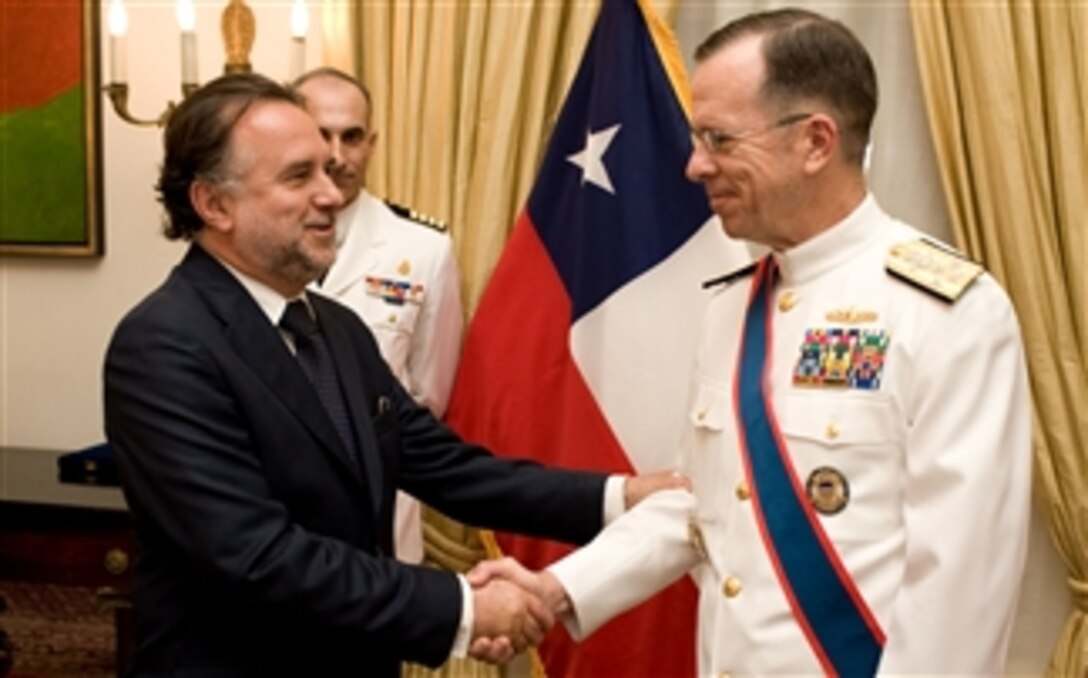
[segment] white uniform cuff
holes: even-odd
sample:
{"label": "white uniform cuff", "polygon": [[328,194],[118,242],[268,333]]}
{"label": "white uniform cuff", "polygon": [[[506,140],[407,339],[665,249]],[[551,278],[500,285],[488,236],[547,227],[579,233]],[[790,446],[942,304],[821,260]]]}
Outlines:
{"label": "white uniform cuff", "polygon": [[580,641],[609,620],[643,601],[675,581],[699,562],[699,555],[689,542],[689,524],[695,508],[695,497],[685,490],[674,489],[653,494],[599,534],[591,543],[554,563],[547,568],[559,581],[571,601],[571,613],[563,621],[573,638]]}

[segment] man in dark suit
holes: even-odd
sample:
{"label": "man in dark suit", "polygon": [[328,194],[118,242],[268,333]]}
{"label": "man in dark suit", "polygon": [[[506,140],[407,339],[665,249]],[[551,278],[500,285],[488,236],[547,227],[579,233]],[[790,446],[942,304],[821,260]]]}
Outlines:
{"label": "man in dark suit", "polygon": [[[137,646],[131,674],[145,676],[396,675],[401,659],[437,665],[453,651],[498,661],[539,640],[551,623],[550,613],[535,597],[504,581],[473,589],[459,575],[398,563],[392,556],[393,499],[398,486],[466,523],[584,543],[600,529],[606,508],[636,501],[643,492],[675,481],[649,476],[623,482],[594,473],[549,470],[531,463],[506,461],[461,441],[408,395],[383,363],[371,334],[350,310],[304,289],[330,266],[335,255],[334,214],[343,198],[325,172],[329,151],[313,120],[286,89],[258,75],[234,75],[211,81],[174,110],[165,133],[165,157],[157,189],[169,216],[166,237],[193,243],[165,283],[127,314],[115,331],[105,361],[105,424],[135,523],[141,554],[136,581]],[[303,313],[315,334],[280,321],[289,307]]]}

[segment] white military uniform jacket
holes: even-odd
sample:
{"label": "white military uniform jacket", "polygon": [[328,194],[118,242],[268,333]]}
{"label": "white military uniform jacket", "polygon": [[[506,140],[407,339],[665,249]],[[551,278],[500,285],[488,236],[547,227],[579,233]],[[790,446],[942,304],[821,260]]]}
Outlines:
{"label": "white military uniform jacket", "polygon": [[[355,310],[375,335],[382,353],[392,371],[414,398],[440,418],[445,412],[457,366],[463,324],[459,275],[449,236],[435,226],[402,216],[365,190],[336,217],[338,252],[335,262],[317,289]],[[398,558],[410,562],[421,562],[423,551],[419,504],[407,495],[398,495],[395,537]]]}
{"label": "white military uniform jacket", "polygon": [[[1018,324],[1007,296],[985,272],[951,303],[889,274],[884,266],[892,245],[921,239],[922,233],[883,214],[870,195],[844,222],[791,250],[774,254],[781,276],[774,291],[765,386],[800,494],[814,495],[805,485],[816,469],[832,469],[831,512],[812,512],[886,637],[878,671],[884,674],[1002,674],[1025,559],[1030,502],[1030,411]],[[698,356],[683,465],[693,481],[694,495],[675,490],[652,496],[605,530],[595,542],[551,567],[570,595],[576,615],[571,630],[582,635],[690,570],[700,589],[698,658],[701,675],[819,674],[823,670],[793,614],[761,536],[738,439],[734,385],[743,321],[754,277],[748,274],[721,286],[708,309]],[[885,340],[882,370],[865,374],[867,388],[813,384],[812,332],[856,329]]]}

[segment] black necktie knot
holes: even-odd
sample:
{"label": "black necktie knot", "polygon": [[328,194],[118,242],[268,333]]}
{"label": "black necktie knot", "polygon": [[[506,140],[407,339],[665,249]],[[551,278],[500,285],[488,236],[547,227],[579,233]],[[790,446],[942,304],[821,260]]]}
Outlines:
{"label": "black necktie knot", "polygon": [[288,304],[280,320],[280,326],[292,334],[297,342],[312,342],[314,336],[318,334],[319,330],[318,326],[311,314],[309,309],[304,301],[298,299]]}

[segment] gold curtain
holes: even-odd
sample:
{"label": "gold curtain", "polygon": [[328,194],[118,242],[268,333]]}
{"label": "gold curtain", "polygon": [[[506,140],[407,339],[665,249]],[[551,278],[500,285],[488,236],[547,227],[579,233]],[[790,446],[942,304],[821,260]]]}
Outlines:
{"label": "gold curtain", "polygon": [[955,235],[960,246],[987,266],[1008,290],[1021,320],[1033,398],[1036,502],[1045,507],[1051,536],[1066,567],[1074,609],[1052,654],[1047,673],[1062,676],[1088,676],[1088,333],[1088,284],[1085,227],[1088,186],[1088,3],[1078,0],[963,2],[955,0],[912,0],[912,17],[925,97]]}

